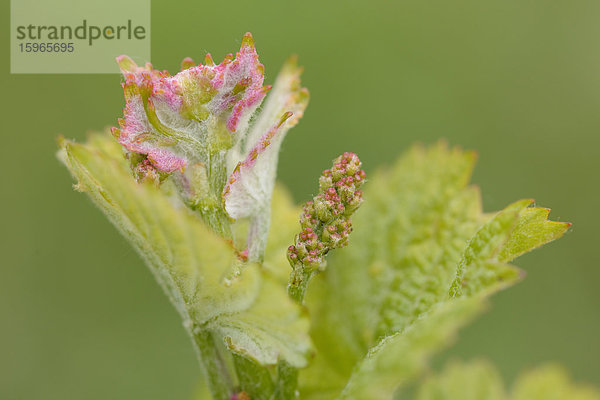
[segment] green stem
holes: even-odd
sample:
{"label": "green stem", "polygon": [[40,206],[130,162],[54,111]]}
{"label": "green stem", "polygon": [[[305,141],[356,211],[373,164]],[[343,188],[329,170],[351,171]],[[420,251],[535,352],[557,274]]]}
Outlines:
{"label": "green stem", "polygon": [[221,197],[223,190],[227,181],[226,159],[224,151],[220,151],[210,155],[210,159],[208,166],[207,174],[209,183],[210,191],[215,197],[214,204],[209,209],[204,217],[213,230],[225,238],[232,239],[231,224],[230,220],[225,210]]}
{"label": "green stem", "polygon": [[290,365],[285,361],[280,361],[277,366],[278,378],[277,386],[275,390],[275,400],[295,400],[299,398],[298,385],[298,369]]}
{"label": "green stem", "polygon": [[187,204],[192,209],[198,212],[206,224],[216,233],[220,236],[226,239],[232,239],[231,220],[225,210],[221,195],[227,180],[226,172],[226,161],[224,152],[218,152],[211,154],[207,154],[208,160],[206,165],[200,163],[192,166],[191,168],[197,168],[191,175],[195,175],[204,176],[204,178],[193,178],[185,180],[185,184],[190,186],[189,190],[191,191],[192,195]]}
{"label": "green stem", "polygon": [[310,280],[313,274],[313,271],[308,271],[302,264],[298,264],[294,266],[290,275],[289,281],[287,289],[290,297],[299,304],[303,304],[306,291]]}
{"label": "green stem", "polygon": [[227,239],[231,239],[232,237],[231,225],[229,219],[224,210],[220,207],[213,205],[206,206],[204,205],[199,205],[194,208],[198,211],[208,226],[216,233],[220,236]]}
{"label": "green stem", "polygon": [[273,379],[270,372],[266,367],[262,366],[255,362],[237,354],[233,354],[233,364],[235,367],[239,383],[240,389],[248,394],[252,400],[266,400],[273,399],[273,394],[275,389]]}
{"label": "green stem", "polygon": [[[275,399],[280,400],[293,400],[298,399],[298,369],[292,366],[285,361],[279,361],[277,371],[278,375],[275,393]],[[308,284],[315,270],[308,270],[302,263],[296,263],[292,268],[287,289],[289,296],[296,302],[302,306],[308,285]]]}
{"label": "green stem", "polygon": [[218,350],[218,349],[210,331],[202,330],[197,333],[193,334],[194,342],[198,350],[200,361],[204,369],[209,389],[214,400],[230,400],[231,396],[234,392],[233,383],[225,362]]}

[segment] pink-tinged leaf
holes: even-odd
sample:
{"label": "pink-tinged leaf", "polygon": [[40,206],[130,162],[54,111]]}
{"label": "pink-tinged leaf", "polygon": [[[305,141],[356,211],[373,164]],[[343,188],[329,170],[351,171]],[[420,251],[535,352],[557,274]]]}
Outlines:
{"label": "pink-tinged leaf", "polygon": [[182,71],[189,68],[196,66],[192,58],[188,57],[187,57],[183,59],[181,65],[181,69]]}
{"label": "pink-tinged leaf", "polygon": [[232,218],[237,219],[250,217],[252,220],[248,239],[249,253],[249,260],[256,260],[262,258],[269,226],[269,217],[271,196],[274,186],[278,155],[281,143],[286,132],[289,121],[293,120],[293,115],[290,111],[282,115],[277,123],[263,136],[249,153],[245,160],[238,164],[229,178],[223,193],[223,198],[225,209]]}
{"label": "pink-tinged leaf", "polygon": [[122,85],[125,93],[126,105],[119,129],[114,128],[113,133],[120,143],[130,152],[147,155],[150,161],[158,171],[169,173],[181,168],[189,163],[208,162],[202,156],[211,152],[211,146],[222,146],[223,129],[236,134],[232,137],[234,144],[245,135],[248,121],[270,88],[263,86],[264,68],[258,59],[252,36],[248,33],[243,38],[241,47],[234,57],[229,55],[217,66],[208,54],[203,65],[196,65],[189,57],[182,61],[182,71],[172,77],[165,71],[158,71],[150,64],[140,67],[126,55],[116,58],[125,79]]}
{"label": "pink-tinged leaf", "polygon": [[175,76],[182,89],[182,95],[184,106],[184,111],[188,117],[203,122],[209,115],[213,115],[224,121],[228,130],[232,132],[238,132],[240,128],[244,128],[255,109],[259,106],[270,87],[263,87],[264,73],[264,67],[259,61],[251,34],[247,33],[243,38],[241,47],[234,60],[233,55],[228,55],[221,64],[215,65],[211,56],[207,55],[204,65],[192,66],[191,60],[183,62],[182,68],[188,67],[180,73]]}
{"label": "pink-tinged leaf", "polygon": [[147,155],[151,163],[161,172],[169,173],[182,168],[186,165],[186,159],[161,146],[173,144],[172,140],[159,133],[148,114],[153,113],[157,105],[164,106],[176,113],[181,107],[181,100],[177,93],[179,89],[168,73],[155,70],[150,63],[143,67],[138,67],[133,60],[126,56],[119,56],[117,60],[126,81],[122,84],[125,94],[126,104],[123,110],[124,118],[119,120],[120,129],[116,128],[112,129],[113,134],[121,145],[131,152]]}
{"label": "pink-tinged leaf", "polygon": [[309,93],[307,89],[302,87],[300,77],[304,68],[298,66],[297,60],[297,56],[292,56],[286,61],[281,69],[260,113],[257,118],[244,143],[243,154],[246,156],[255,145],[259,139],[280,117],[284,112],[292,112],[293,116],[286,123],[287,130],[295,125],[303,115],[309,100]]}
{"label": "pink-tinged leaf", "polygon": [[[269,209],[275,178],[279,149],[288,130],[298,122],[307,106],[309,97],[308,91],[300,86],[300,76],[302,69],[298,67],[296,57],[291,57],[284,65],[280,72],[261,112],[247,137],[230,152],[230,168],[237,164],[224,191],[223,196],[226,210],[231,217],[235,219],[251,217],[252,221],[248,238],[249,250],[249,259],[261,259],[269,226]],[[240,159],[245,159],[244,163],[236,163]]]}
{"label": "pink-tinged leaf", "polygon": [[160,165],[163,169],[160,171],[170,172],[183,169],[186,164],[185,160],[178,157],[169,151],[161,148],[151,150],[148,154],[148,159],[155,165]]}

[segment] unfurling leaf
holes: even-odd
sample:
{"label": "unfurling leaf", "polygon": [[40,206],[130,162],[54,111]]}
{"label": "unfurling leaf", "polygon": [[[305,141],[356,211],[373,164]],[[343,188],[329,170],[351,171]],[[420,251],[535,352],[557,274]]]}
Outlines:
{"label": "unfurling leaf", "polygon": [[308,322],[299,307],[289,299],[283,287],[275,284],[272,277],[255,264],[242,262],[232,244],[214,233],[179,201],[176,196],[170,195],[168,186],[159,188],[150,183],[137,184],[132,178],[119,146],[108,135],[96,134],[91,136],[87,144],[78,144],[62,139],[60,156],[78,182],[79,189],[87,193],[93,201],[132,244],[146,262],[183,318],[191,333],[206,329],[224,338],[232,351],[253,359],[262,364],[274,364],[281,358],[296,366],[304,366],[310,345],[307,334]]}
{"label": "unfurling leaf", "polygon": [[248,238],[249,256],[251,260],[263,259],[270,222],[270,212],[271,198],[274,186],[279,152],[281,144],[289,129],[295,125],[303,115],[309,99],[308,90],[300,86],[300,76],[302,69],[298,67],[296,58],[292,57],[283,66],[260,114],[246,137],[233,148],[229,156],[230,165],[240,159],[229,179],[223,193],[223,199],[226,211],[233,218],[251,218]]}

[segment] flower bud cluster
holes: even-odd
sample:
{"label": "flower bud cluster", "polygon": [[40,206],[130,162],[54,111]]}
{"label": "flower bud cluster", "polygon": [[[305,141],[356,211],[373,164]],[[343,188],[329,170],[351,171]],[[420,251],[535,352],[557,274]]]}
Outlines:
{"label": "flower bud cluster", "polygon": [[346,152],[335,160],[331,169],[324,170],[319,181],[320,187],[319,194],[305,204],[300,218],[301,232],[295,237],[295,245],[288,247],[288,258],[292,266],[302,264],[305,268],[314,270],[320,267],[324,261],[324,257],[330,250],[345,247],[348,243],[349,236],[352,231],[352,224],[350,218],[363,201],[361,187],[365,179],[365,172],[361,168],[361,163],[357,155],[353,153]]}

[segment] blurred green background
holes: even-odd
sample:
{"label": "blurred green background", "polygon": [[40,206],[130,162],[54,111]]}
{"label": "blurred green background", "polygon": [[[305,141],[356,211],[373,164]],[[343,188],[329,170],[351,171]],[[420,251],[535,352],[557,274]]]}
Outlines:
{"label": "blurred green background", "polygon": [[[238,48],[244,32],[252,31],[270,84],[286,56],[296,52],[305,68],[304,82],[313,96],[304,118],[286,139],[280,161],[280,176],[301,202],[314,192],[317,176],[333,157],[346,150],[358,152],[368,172],[391,162],[414,141],[431,143],[442,137],[454,144],[478,150],[480,159],[473,181],[481,186],[485,210],[493,211],[520,197],[534,197],[539,205],[551,207],[553,219],[574,221],[574,228],[563,239],[517,261],[529,274],[523,283],[494,297],[490,312],[462,332],[458,344],[443,356],[467,358],[481,356],[493,359],[509,382],[521,370],[551,359],[568,366],[575,379],[600,384],[599,214],[596,208],[600,194],[597,175],[600,171],[600,2],[577,0],[482,0],[328,1],[305,0],[300,2],[268,1],[260,2],[152,1],[152,62],[158,68],[177,72],[180,60],[188,55],[200,61],[208,50],[217,59]],[[178,317],[134,251],[84,195],[71,191],[72,179],[54,157],[57,133],[84,141],[86,132],[115,124],[124,103],[118,75],[9,75],[8,34],[2,40],[2,174],[0,262],[0,399],[188,399],[198,385],[199,367]],[[9,29],[9,2],[2,3],[5,32]]]}

